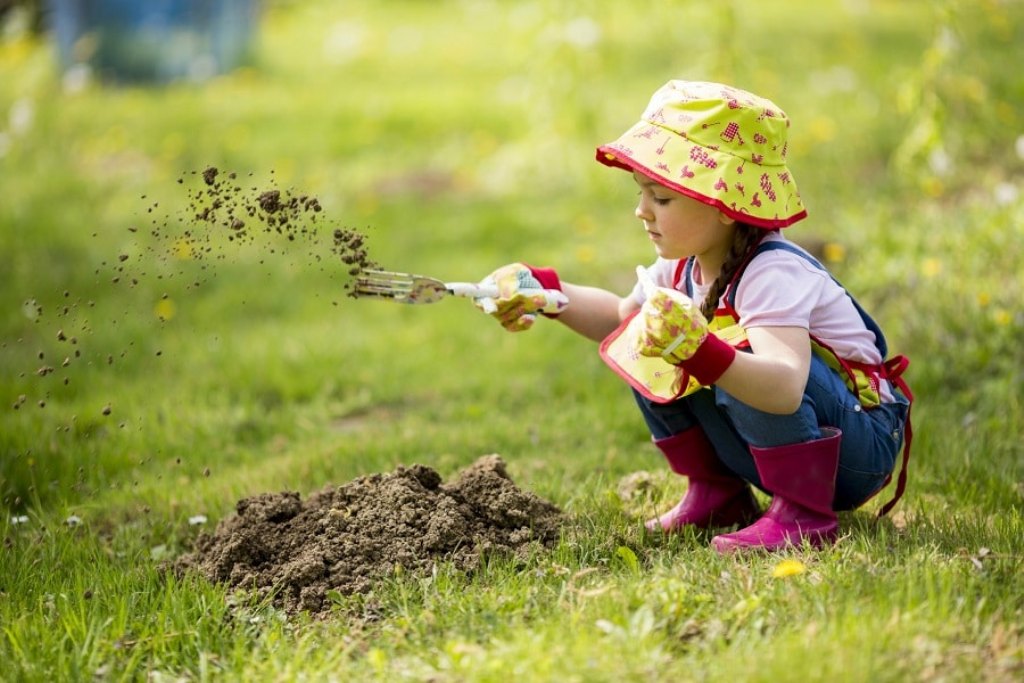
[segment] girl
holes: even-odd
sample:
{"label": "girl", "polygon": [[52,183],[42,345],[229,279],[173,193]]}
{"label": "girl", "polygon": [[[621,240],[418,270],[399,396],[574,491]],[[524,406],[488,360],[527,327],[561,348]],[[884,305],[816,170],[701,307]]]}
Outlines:
{"label": "girl", "polygon": [[[839,533],[835,511],[857,508],[889,482],[905,435],[904,463],[894,499],[881,509],[885,514],[903,492],[910,438],[909,413],[911,394],[900,376],[908,361],[900,356],[886,362],[887,347],[878,327],[821,264],[782,235],[781,230],[807,216],[792,175],[786,166],[788,118],[772,101],[722,84],[673,80],[657,90],[639,121],[618,139],[597,149],[598,162],[631,172],[640,194],[635,212],[658,257],[648,269],[638,268],[638,285],[625,298],[597,288],[561,282],[555,270],[516,263],[498,269],[484,280],[500,289],[492,314],[510,331],[528,330],[539,312],[600,343],[602,358],[631,385],[654,441],[673,471],[690,479],[684,496],[675,507],[645,524],[650,530],[676,531],[688,525],[701,528],[741,525],[739,530],[713,537],[712,546],[720,552],[759,548],[773,550],[806,541],[815,546],[833,542]],[[538,288],[562,290],[569,304],[549,304]],[[749,485],[772,495],[771,505],[762,514]]]}

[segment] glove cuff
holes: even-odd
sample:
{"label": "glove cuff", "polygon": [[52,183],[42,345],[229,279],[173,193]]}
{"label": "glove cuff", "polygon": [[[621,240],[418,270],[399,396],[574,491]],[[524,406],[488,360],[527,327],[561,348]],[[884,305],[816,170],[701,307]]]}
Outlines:
{"label": "glove cuff", "polygon": [[[562,291],[560,280],[558,275],[554,268],[540,268],[531,266],[527,264],[522,264],[528,268],[533,276],[541,285],[545,289]],[[560,313],[551,313],[541,312],[542,315],[549,318],[557,318]]]}
{"label": "glove cuff", "polygon": [[678,364],[704,386],[711,386],[722,376],[735,359],[736,351],[734,347],[718,338],[715,334],[709,333],[704,341],[700,345],[694,355]]}

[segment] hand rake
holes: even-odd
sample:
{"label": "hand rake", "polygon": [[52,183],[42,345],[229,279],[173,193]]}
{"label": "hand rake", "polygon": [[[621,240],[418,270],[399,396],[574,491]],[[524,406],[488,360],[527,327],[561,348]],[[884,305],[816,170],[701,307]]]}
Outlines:
{"label": "hand rake", "polygon": [[[440,280],[420,275],[376,270],[362,270],[357,274],[352,296],[381,298],[400,303],[413,304],[425,304],[434,303],[448,296],[458,296],[477,300],[487,313],[492,312],[496,309],[493,299],[499,295],[498,286],[456,282],[445,283]],[[542,294],[547,298],[548,304],[553,307],[564,301],[564,295],[556,290],[519,290],[525,295]]]}

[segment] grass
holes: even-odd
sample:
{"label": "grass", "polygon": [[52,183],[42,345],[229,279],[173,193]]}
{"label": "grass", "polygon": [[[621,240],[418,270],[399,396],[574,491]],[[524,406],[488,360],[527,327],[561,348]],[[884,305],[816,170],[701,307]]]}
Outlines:
{"label": "grass", "polygon": [[[644,8],[594,0],[581,3],[267,3],[254,65],[201,86],[64,88],[47,44],[10,27],[0,45],[0,224],[0,332],[0,679],[5,680],[845,680],[1017,680],[1024,669],[1024,474],[1020,287],[1022,131],[1020,3],[788,2],[780,13],[744,2]],[[833,549],[739,558],[714,555],[702,533],[662,539],[641,534],[640,519],[678,497],[681,483],[665,473],[626,391],[587,342],[544,320],[527,334],[509,335],[463,301],[404,308],[343,298],[344,270],[288,252],[272,259],[224,244],[222,261],[160,260],[135,289],[108,281],[118,253],[142,248],[153,202],[175,227],[184,223],[187,194],[176,178],[211,164],[318,196],[326,222],[367,231],[372,257],[389,267],[472,281],[511,259],[556,265],[564,278],[625,291],[634,265],[652,258],[634,223],[629,179],[592,162],[593,147],[631,124],[652,91],[670,77],[722,79],[771,96],[793,117],[792,164],[812,217],[791,235],[841,245],[832,268],[885,327],[892,348],[911,357],[915,438],[908,494],[888,519],[875,519],[876,504],[841,518],[844,536]],[[187,519],[203,513],[213,526],[244,496],[286,489],[303,492],[418,461],[448,476],[490,451],[502,453],[516,482],[563,507],[570,517],[558,546],[518,567],[497,556],[471,576],[440,563],[428,577],[393,576],[368,595],[342,598],[327,621],[286,614],[193,577],[173,578],[159,569],[200,533]],[[69,348],[52,335],[66,321],[84,330],[69,386],[33,371]],[[638,501],[618,496],[619,481],[638,470],[652,473],[655,486]],[[154,311],[167,293],[175,315],[161,324]],[[30,298],[45,309],[37,323],[23,309]]]}

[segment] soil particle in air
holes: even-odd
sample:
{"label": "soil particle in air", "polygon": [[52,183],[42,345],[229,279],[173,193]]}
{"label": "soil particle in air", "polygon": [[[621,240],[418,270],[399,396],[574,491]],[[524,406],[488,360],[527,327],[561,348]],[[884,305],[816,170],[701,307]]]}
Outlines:
{"label": "soil particle in air", "polygon": [[[202,171],[187,172],[177,179],[178,185],[187,185],[187,205],[169,214],[152,200],[146,210],[152,225],[142,231],[137,224],[127,228],[133,236],[130,248],[121,248],[110,260],[103,260],[95,274],[103,274],[116,287],[138,288],[149,293],[154,277],[167,283],[190,282],[176,294],[180,298],[191,296],[218,273],[220,261],[245,263],[247,256],[238,249],[249,248],[257,251],[261,265],[269,258],[297,259],[300,266],[319,269],[343,278],[339,288],[354,296],[351,278],[363,270],[381,267],[368,256],[366,235],[350,227],[326,229],[322,205],[316,197],[293,188],[279,189],[274,182],[243,189],[237,173],[209,166]],[[22,313],[35,323],[53,323],[51,342],[77,344],[80,335],[84,340],[92,332],[85,310],[95,304],[75,296],[69,288],[57,292],[62,304],[44,316],[44,306],[33,298],[23,302]],[[55,383],[69,384],[68,376],[76,370],[69,361],[62,364],[35,364],[23,372],[37,383],[32,392],[39,396]],[[134,315],[167,323],[167,317],[160,310],[154,315],[152,302],[138,300],[136,309],[125,311],[124,318]],[[93,358],[114,367],[114,356],[93,340],[89,347]],[[189,176],[201,178],[201,182],[187,183]],[[119,325],[124,319],[114,318],[109,324]],[[163,351],[154,350],[153,357],[164,357]],[[18,409],[23,402],[13,402],[11,407]],[[83,354],[78,348],[73,355],[77,358]],[[44,352],[38,352],[38,360],[44,360]]]}
{"label": "soil particle in air", "polygon": [[329,611],[328,593],[351,594],[368,592],[378,580],[394,575],[397,567],[413,574],[427,572],[438,561],[449,561],[460,571],[472,572],[489,552],[523,557],[556,543],[563,515],[555,505],[519,488],[510,479],[500,455],[482,457],[446,484],[437,472],[423,465],[401,466],[391,473],[366,475],[341,486],[329,486],[303,500],[296,492],[266,493],[238,501],[235,515],[223,520],[213,533],[200,534],[192,551],[178,560],[175,566],[179,571],[194,569],[211,581],[254,591],[262,597],[273,593],[276,604],[289,611],[306,610],[315,613]]}

